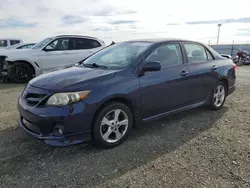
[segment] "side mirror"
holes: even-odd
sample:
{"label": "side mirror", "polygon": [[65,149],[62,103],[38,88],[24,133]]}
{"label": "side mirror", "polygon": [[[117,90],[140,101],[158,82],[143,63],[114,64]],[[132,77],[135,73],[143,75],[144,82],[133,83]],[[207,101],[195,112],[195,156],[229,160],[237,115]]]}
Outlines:
{"label": "side mirror", "polygon": [[154,62],[145,62],[142,67],[142,73],[147,72],[155,71],[159,71],[161,69],[161,65],[160,62],[156,62],[158,61]]}
{"label": "side mirror", "polygon": [[51,46],[49,46],[49,45],[45,47],[45,51],[49,51],[53,50]]}

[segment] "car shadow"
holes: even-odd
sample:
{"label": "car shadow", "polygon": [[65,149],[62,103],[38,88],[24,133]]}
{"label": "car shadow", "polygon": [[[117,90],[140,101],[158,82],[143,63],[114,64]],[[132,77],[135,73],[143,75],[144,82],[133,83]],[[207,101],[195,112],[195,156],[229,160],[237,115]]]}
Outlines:
{"label": "car shadow", "polygon": [[[35,184],[39,181],[46,181],[45,174],[51,178],[56,185],[62,185],[66,183],[77,181],[80,185],[93,186],[105,181],[113,179],[120,176],[128,171],[136,168],[177,149],[199,135],[215,126],[217,122],[229,108],[225,107],[218,111],[210,111],[203,108],[199,108],[167,117],[153,123],[146,124],[136,127],[126,141],[119,146],[111,149],[98,149],[93,147],[89,144],[83,144],[74,146],[57,148],[48,146],[44,143],[26,136],[20,129],[14,130],[8,130],[0,131],[0,164],[1,168],[0,175],[0,179],[7,175],[12,177],[12,179],[19,177],[19,179],[22,172],[29,173],[34,176],[31,183]],[[58,172],[67,173],[67,177],[63,178],[59,178],[55,176]],[[45,187],[52,186],[46,184]],[[39,174],[36,174],[38,170]],[[79,178],[73,181],[77,177]]]}
{"label": "car shadow", "polygon": [[0,90],[5,89],[10,89],[18,87],[23,87],[27,84],[21,84],[23,83],[18,84],[20,83],[16,83],[6,82],[8,83],[1,81],[0,82]]}

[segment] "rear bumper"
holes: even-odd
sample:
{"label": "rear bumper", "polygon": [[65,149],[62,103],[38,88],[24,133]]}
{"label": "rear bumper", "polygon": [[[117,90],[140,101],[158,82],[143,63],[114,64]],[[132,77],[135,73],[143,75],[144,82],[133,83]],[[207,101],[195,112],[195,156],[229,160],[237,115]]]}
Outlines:
{"label": "rear bumper", "polygon": [[227,96],[228,95],[229,95],[233,93],[236,89],[236,86],[234,85],[230,87],[229,88]]}

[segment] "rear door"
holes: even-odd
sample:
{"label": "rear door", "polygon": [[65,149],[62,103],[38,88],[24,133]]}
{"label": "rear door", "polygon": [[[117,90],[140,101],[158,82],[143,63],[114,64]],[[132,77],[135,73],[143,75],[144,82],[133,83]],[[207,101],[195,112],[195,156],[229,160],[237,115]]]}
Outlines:
{"label": "rear door", "polygon": [[93,53],[101,49],[102,47],[102,46],[98,41],[94,39],[82,38],[72,38],[70,39],[69,48],[70,48],[69,52],[68,52],[72,59],[72,62],[75,63],[76,63],[92,54]]}
{"label": "rear door", "polygon": [[189,77],[190,81],[189,94],[190,102],[194,103],[204,101],[208,95],[209,95],[212,90],[218,79],[219,75],[217,72],[218,65],[215,63],[217,62],[214,58],[211,52],[204,46],[202,44],[189,42],[184,42],[186,43],[183,43],[184,48],[186,51],[189,69],[190,72]]}
{"label": "rear door", "polygon": [[140,88],[141,102],[143,118],[148,118],[156,115],[156,116],[171,110],[179,108],[187,105],[189,101],[188,96],[188,88],[189,84],[188,73],[188,65],[183,61],[183,57],[180,44],[177,42],[169,43],[163,44],[155,48],[152,52],[144,61],[145,62],[159,61],[161,64],[161,70],[154,72],[147,72],[139,78],[140,80]]}

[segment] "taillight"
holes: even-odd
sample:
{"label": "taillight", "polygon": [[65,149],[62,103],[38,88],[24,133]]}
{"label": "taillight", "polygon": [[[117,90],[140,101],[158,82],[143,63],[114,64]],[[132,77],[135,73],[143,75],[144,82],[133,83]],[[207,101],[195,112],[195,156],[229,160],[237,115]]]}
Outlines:
{"label": "taillight", "polygon": [[234,62],[233,65],[233,69],[235,70],[237,66]]}

